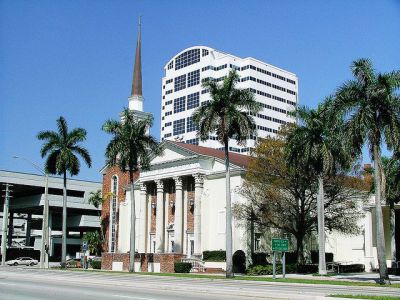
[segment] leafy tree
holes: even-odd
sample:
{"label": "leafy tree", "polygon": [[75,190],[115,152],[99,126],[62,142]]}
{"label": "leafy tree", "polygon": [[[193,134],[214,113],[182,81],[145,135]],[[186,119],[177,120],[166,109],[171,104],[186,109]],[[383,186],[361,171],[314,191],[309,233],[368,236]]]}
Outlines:
{"label": "leafy tree", "polygon": [[131,227],[130,238],[130,264],[129,271],[134,272],[135,237],[135,222],[136,218],[135,213],[134,185],[135,175],[140,170],[147,170],[150,166],[150,159],[155,155],[161,154],[162,150],[155,138],[148,134],[148,130],[152,125],[152,118],[138,119],[127,107],[122,113],[122,122],[111,120],[106,121],[103,126],[104,131],[112,135],[111,141],[108,143],[105,154],[107,161],[107,165],[111,167],[117,165],[122,172],[129,172],[131,203],[131,218],[130,223]]}
{"label": "leafy tree", "polygon": [[86,140],[87,131],[82,128],[75,128],[70,131],[69,132],[66,120],[62,116],[56,121],[57,123],[58,131],[42,131],[37,135],[37,139],[45,141],[40,151],[42,158],[46,156],[45,168],[47,173],[54,174],[63,175],[63,199],[62,222],[62,248],[61,265],[64,269],[66,265],[66,256],[67,220],[67,171],[72,176],[80,174],[80,162],[77,155],[81,157],[88,167],[91,167],[91,158],[88,151],[79,144]]}
{"label": "leafy tree", "polygon": [[101,250],[101,246],[102,242],[101,236],[100,236],[98,231],[95,231],[91,232],[86,232],[83,237],[83,241],[87,243],[88,249],[90,254],[91,253],[96,255],[100,254]]}
{"label": "leafy tree", "polygon": [[239,89],[235,87],[239,80],[239,76],[235,71],[231,71],[224,80],[222,86],[213,80],[207,80],[203,83],[203,87],[209,90],[211,100],[205,103],[197,109],[193,114],[193,121],[199,126],[198,133],[199,138],[204,141],[208,139],[210,134],[215,132],[220,143],[224,146],[225,156],[226,182],[226,252],[227,263],[226,277],[233,277],[232,252],[232,215],[231,208],[229,154],[229,143],[230,139],[234,139],[240,144],[245,144],[250,135],[253,135],[255,130],[255,123],[251,116],[257,113],[261,108],[260,104],[256,101],[253,93],[247,89]]}
{"label": "leafy tree", "polygon": [[[238,219],[247,222],[251,218],[260,229],[275,228],[296,238],[296,250],[299,264],[304,264],[304,239],[317,229],[317,196],[318,188],[316,174],[290,167],[286,159],[285,150],[285,141],[280,137],[274,138],[270,137],[260,141],[256,148],[245,178],[242,193],[249,201],[243,204],[235,204],[234,213]],[[368,193],[364,190],[368,188],[360,178],[343,175],[327,178],[325,186],[325,200],[324,204],[325,216],[325,230],[330,231],[336,230],[346,234],[354,234],[358,232],[357,220],[360,218],[361,212],[360,202],[366,199]]]}
{"label": "leafy tree", "polygon": [[386,254],[382,210],[381,206],[382,196],[382,187],[381,182],[385,182],[381,156],[381,145],[385,143],[389,150],[394,149],[397,151],[399,147],[400,127],[400,96],[396,91],[400,86],[400,71],[395,71],[387,73],[376,73],[373,68],[371,61],[367,59],[360,59],[353,62],[351,66],[352,72],[355,78],[346,82],[338,88],[334,100],[328,105],[332,115],[341,117],[344,121],[344,136],[348,137],[348,140],[354,155],[361,155],[362,148],[364,144],[368,145],[371,158],[374,163],[375,191],[376,225],[377,248],[380,278],[381,283],[389,280],[386,262]]}
{"label": "leafy tree", "polygon": [[304,172],[312,172],[316,174],[318,185],[318,201],[317,205],[318,223],[319,263],[319,274],[326,275],[325,248],[324,193],[324,181],[329,175],[334,175],[340,170],[349,168],[350,161],[350,157],[346,151],[345,145],[339,134],[340,133],[338,120],[331,122],[324,114],[324,108],[322,104],[315,110],[304,107],[298,107],[294,114],[297,117],[298,123],[287,137],[286,151],[288,158],[288,164],[294,168],[300,169]]}

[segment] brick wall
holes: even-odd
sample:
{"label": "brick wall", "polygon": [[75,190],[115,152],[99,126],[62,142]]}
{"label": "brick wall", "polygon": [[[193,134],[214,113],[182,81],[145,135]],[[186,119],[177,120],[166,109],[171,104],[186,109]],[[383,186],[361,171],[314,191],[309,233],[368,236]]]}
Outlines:
{"label": "brick wall", "polygon": [[194,228],[194,208],[189,206],[189,203],[191,199],[195,200],[195,192],[193,191],[188,191],[187,194],[188,194],[187,205],[188,208],[187,213],[187,231],[192,232],[193,232]]}
{"label": "brick wall", "polygon": [[[146,272],[148,271],[147,267],[149,262],[160,263],[160,271],[163,273],[174,273],[174,262],[180,262],[183,256],[182,254],[170,254],[172,253],[154,254],[151,253],[147,254],[142,253],[135,255],[135,262],[141,262],[141,272]],[[112,262],[123,262],[123,270],[128,272],[129,268],[129,253],[102,253],[102,270],[112,270]]]}
{"label": "brick wall", "polygon": [[[102,192],[103,196],[105,196],[112,191],[111,182],[112,184],[112,178],[115,174],[118,178],[117,203],[119,204],[125,200],[125,188],[129,183],[129,172],[122,172],[118,167],[114,166],[114,167],[107,168],[103,174],[103,179]],[[109,226],[110,210],[110,203],[111,195],[104,200],[102,207],[101,221],[103,232],[105,238],[105,242],[103,245],[103,251],[108,251]],[[116,229],[117,233],[117,239],[116,241],[118,246],[118,212],[117,214],[117,225]],[[134,180],[138,177],[139,173],[134,173]]]}
{"label": "brick wall", "polygon": [[170,193],[168,198],[168,203],[165,204],[168,205],[168,224],[174,223],[175,209],[175,207],[171,207],[170,203],[169,202],[171,202],[175,203],[176,195],[175,191],[174,193]]}

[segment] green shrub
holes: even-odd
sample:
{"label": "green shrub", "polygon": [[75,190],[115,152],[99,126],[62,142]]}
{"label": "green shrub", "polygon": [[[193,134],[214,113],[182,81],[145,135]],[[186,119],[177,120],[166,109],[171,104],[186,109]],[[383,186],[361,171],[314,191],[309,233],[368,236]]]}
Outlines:
{"label": "green shrub", "polygon": [[365,267],[364,264],[350,264],[348,265],[339,265],[339,272],[342,273],[354,273],[363,272],[365,271]]}
{"label": "green shrub", "polygon": [[236,273],[245,273],[246,269],[246,256],[243,250],[238,250],[233,254],[232,258],[233,264],[233,272]]}
{"label": "green shrub", "polygon": [[94,269],[101,269],[101,260],[92,260],[91,263],[91,267]]}
{"label": "green shrub", "polygon": [[175,262],[174,267],[175,274],[176,273],[190,273],[190,271],[192,268],[192,267],[191,263],[179,262]]}
{"label": "green shrub", "polygon": [[267,259],[267,253],[262,252],[252,253],[252,264],[255,265],[259,265],[264,266],[268,264]]}
{"label": "green shrub", "polygon": [[215,250],[213,251],[203,251],[203,260],[206,261],[213,261],[215,262],[226,261],[226,251],[220,250]]}
{"label": "green shrub", "polygon": [[[297,273],[311,274],[316,272],[317,270],[318,272],[318,266],[314,265],[305,265],[287,264],[286,267],[286,274]],[[273,265],[269,264],[267,265],[259,265],[251,266],[246,270],[246,274],[249,275],[255,276],[256,275],[272,275],[273,273]],[[282,274],[282,267],[281,263],[276,265],[276,270],[277,274]]]}

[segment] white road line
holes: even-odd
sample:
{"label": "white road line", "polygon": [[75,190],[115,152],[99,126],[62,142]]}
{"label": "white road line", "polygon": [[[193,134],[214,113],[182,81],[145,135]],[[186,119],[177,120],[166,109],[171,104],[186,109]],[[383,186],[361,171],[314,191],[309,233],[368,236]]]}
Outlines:
{"label": "white road line", "polygon": [[10,283],[0,282],[0,285],[17,286],[19,284]]}
{"label": "white road line", "polygon": [[119,295],[112,295],[110,296],[115,297],[129,299],[144,300],[153,300],[152,298],[148,298],[138,297],[133,296]]}

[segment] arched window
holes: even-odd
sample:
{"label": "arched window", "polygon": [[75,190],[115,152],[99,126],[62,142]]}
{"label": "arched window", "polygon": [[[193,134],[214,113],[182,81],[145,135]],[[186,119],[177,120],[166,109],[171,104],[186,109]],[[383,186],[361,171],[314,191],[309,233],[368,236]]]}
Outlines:
{"label": "arched window", "polygon": [[111,224],[110,233],[110,252],[116,252],[116,234],[117,222],[116,218],[117,214],[117,202],[118,184],[118,180],[117,176],[114,175],[112,178],[111,187],[112,196],[110,200],[110,226]]}

